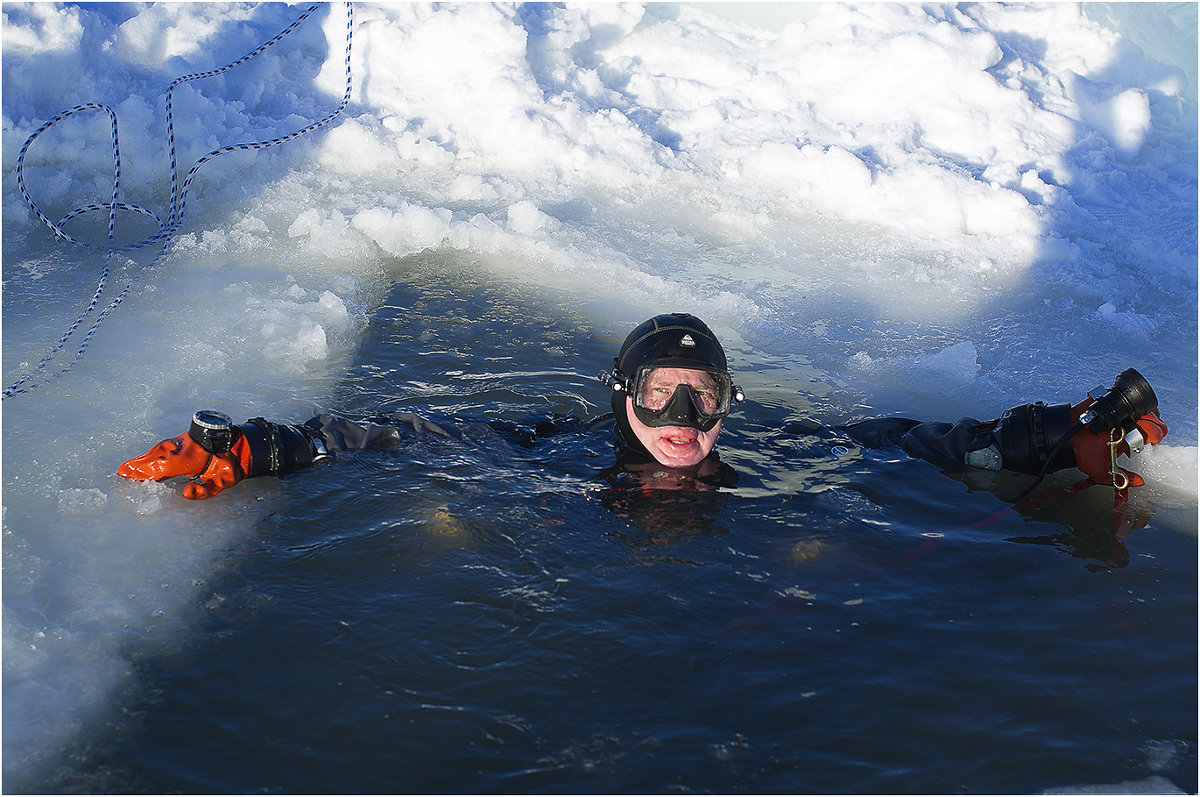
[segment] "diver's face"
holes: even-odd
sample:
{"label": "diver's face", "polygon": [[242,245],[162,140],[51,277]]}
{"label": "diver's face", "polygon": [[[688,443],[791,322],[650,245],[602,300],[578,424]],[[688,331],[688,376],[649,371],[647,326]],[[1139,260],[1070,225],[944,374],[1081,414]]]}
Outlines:
{"label": "diver's face", "polygon": [[711,452],[714,447],[722,425],[720,420],[708,432],[690,427],[672,426],[650,427],[641,422],[633,410],[633,397],[626,397],[626,416],[633,431],[639,441],[657,462],[668,467],[690,467],[703,461]]}

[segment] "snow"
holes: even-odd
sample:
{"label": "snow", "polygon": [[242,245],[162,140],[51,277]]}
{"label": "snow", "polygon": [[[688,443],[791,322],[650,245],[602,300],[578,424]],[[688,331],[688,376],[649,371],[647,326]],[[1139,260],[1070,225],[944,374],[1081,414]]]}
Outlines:
{"label": "snow", "polygon": [[[197,542],[186,525],[119,534],[128,513],[155,516],[171,499],[162,486],[121,483],[110,472],[147,435],[172,435],[193,409],[223,399],[226,411],[299,419],[332,393],[336,369],[350,359],[398,259],[436,251],[457,252],[530,288],[566,288],[609,313],[595,320],[615,336],[654,312],[685,307],[746,351],[787,363],[800,356],[828,380],[851,385],[867,409],[951,419],[970,412],[984,417],[1027,399],[1072,400],[1132,364],[1154,383],[1172,432],[1139,466],[1170,500],[1196,502],[1196,6],[1189,4],[961,4],[628,4],[534,5],[367,3],[355,6],[351,105],[329,128],[270,150],[233,153],[205,164],[190,191],[185,222],[164,260],[149,269],[152,250],[117,257],[106,300],[133,284],[73,371],[35,393],[4,400],[6,581],[5,643],[6,717],[37,701],[46,722],[6,725],[5,750],[53,749],[126,677],[117,641],[88,636],[85,620],[49,617],[40,625],[21,603],[31,590],[82,602],[62,570],[110,612],[136,625],[152,610],[182,616],[195,589],[157,574],[202,572],[205,551],[245,530],[245,516],[201,509],[206,539]],[[27,373],[73,321],[96,287],[103,251],[65,248],[32,216],[16,186],[19,148],[42,123],[77,103],[105,102],[119,115],[123,199],[165,213],[170,194],[163,91],[178,76],[222,67],[271,38],[304,10],[287,4],[4,4],[3,13],[4,385]],[[289,134],[336,108],[345,86],[343,5],[333,3],[258,60],[176,90],[176,130],[181,168],[219,146]],[[25,181],[50,218],[111,196],[113,161],[107,117],[81,113],[49,131],[30,148]],[[30,539],[29,524],[48,508],[69,527],[99,512],[87,537]],[[105,214],[91,214],[70,229],[103,245]],[[120,213],[121,241],[150,234],[149,223]],[[179,308],[203,308],[202,323],[181,323]]]}

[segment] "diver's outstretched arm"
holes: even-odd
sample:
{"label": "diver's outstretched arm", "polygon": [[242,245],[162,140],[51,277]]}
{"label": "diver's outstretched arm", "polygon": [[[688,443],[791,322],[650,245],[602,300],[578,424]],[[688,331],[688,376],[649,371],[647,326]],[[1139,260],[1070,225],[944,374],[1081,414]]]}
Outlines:
{"label": "diver's outstretched arm", "polygon": [[[258,417],[236,426],[222,413],[206,410],[195,413],[189,431],[174,438],[162,441],[146,453],[122,463],[117,472],[120,476],[137,480],[162,480],[177,476],[189,476],[194,480],[183,488],[183,497],[191,499],[209,498],[246,478],[267,475],[280,476],[328,460],[338,451],[393,447],[401,442],[402,434],[397,426],[357,423],[329,415],[319,415],[300,425],[277,424]],[[449,436],[442,428],[417,416],[397,413],[390,418],[398,424],[410,426],[414,431]]]}
{"label": "diver's outstretched arm", "polygon": [[1005,411],[999,419],[983,422],[965,417],[952,424],[891,418],[866,421],[848,426],[845,431],[864,445],[873,446],[896,443],[912,456],[923,458],[950,470],[978,469],[1007,470],[1038,476],[1075,466],[1098,483],[1122,487],[1143,485],[1140,475],[1115,466],[1116,458],[1146,445],[1157,445],[1168,431],[1159,414],[1157,399],[1146,380],[1132,368],[1119,375],[1113,387],[1097,397],[1090,396],[1074,405],[1037,403],[1020,405]]}

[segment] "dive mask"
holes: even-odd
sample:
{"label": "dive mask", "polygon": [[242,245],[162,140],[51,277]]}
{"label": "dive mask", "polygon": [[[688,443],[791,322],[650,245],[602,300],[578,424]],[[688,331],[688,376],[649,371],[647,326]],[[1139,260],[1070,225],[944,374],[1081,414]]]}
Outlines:
{"label": "dive mask", "polygon": [[732,405],[745,399],[741,389],[733,384],[728,372],[716,369],[696,368],[693,364],[677,365],[659,363],[642,366],[628,378],[615,369],[609,374],[601,374],[601,378],[615,390],[627,392],[633,400],[633,411],[640,422],[649,427],[679,426],[708,431],[730,412]]}

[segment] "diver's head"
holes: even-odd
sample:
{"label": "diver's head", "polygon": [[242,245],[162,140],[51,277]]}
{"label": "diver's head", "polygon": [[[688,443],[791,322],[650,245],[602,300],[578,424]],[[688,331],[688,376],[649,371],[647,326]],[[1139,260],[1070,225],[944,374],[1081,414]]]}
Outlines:
{"label": "diver's head", "polygon": [[635,328],[624,342],[610,372],[600,377],[614,389],[611,398],[619,440],[630,448],[644,454],[669,467],[685,467],[697,464],[706,458],[714,446],[724,418],[741,395],[728,373],[725,353],[712,331],[699,319],[687,314],[676,313],[656,316]]}

